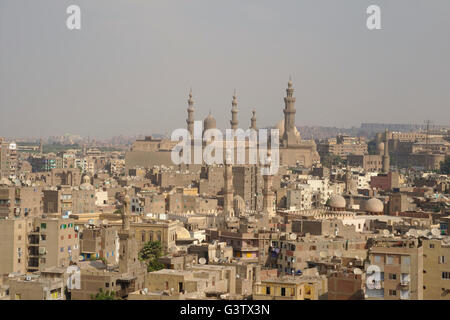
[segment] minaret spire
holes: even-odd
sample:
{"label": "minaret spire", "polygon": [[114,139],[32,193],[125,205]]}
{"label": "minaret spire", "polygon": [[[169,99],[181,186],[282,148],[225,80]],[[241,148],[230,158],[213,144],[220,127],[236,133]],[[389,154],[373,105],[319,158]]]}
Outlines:
{"label": "minaret spire", "polygon": [[390,158],[388,150],[388,137],[389,133],[388,129],[385,130],[384,145],[384,153],[382,159],[383,173],[387,174],[390,170]]}
{"label": "minaret spire", "polygon": [[293,96],[294,89],[293,84],[291,77],[288,83],[288,87],[286,90],[286,97],[284,98],[285,106],[284,110],[283,110],[285,117],[284,133],[282,138],[282,142],[284,146],[293,145],[291,144],[296,144],[297,140],[297,136],[295,130],[295,113],[296,115],[295,103],[296,99]]}
{"label": "minaret spire", "polygon": [[238,128],[238,122],[237,115],[238,111],[237,107],[237,103],[236,88],[234,91],[232,102],[232,108],[231,112],[232,116],[232,120],[230,121],[231,127],[234,131],[235,130]]}
{"label": "minaret spire", "polygon": [[230,150],[227,150],[226,153],[224,173],[224,200],[223,213],[225,218],[229,218],[234,217],[233,200],[233,181],[231,153]]}
{"label": "minaret spire", "polygon": [[254,108],[252,111],[251,124],[250,129],[257,130],[256,123],[256,111]]}
{"label": "minaret spire", "polygon": [[190,134],[191,138],[193,138],[194,128],[194,109],[193,104],[194,106],[194,101],[192,98],[192,88],[191,88],[189,93],[188,106],[188,110],[187,108],[188,113],[188,117],[186,121],[187,125],[187,128]]}
{"label": "minaret spire", "polygon": [[274,199],[272,190],[273,176],[270,172],[270,169],[272,161],[271,156],[271,152],[269,148],[267,151],[267,159],[265,165],[264,163],[265,171],[266,171],[264,176],[263,174],[264,187],[263,192],[263,214],[267,216],[268,217],[270,217],[274,215]]}

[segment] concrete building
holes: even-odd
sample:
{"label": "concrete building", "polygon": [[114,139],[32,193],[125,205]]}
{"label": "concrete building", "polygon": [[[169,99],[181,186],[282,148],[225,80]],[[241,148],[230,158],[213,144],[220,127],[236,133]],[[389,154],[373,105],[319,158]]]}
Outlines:
{"label": "concrete building", "polygon": [[424,291],[423,287],[424,283],[423,252],[423,248],[417,239],[406,240],[404,239],[382,239],[375,242],[370,249],[368,258],[370,262],[366,266],[367,279],[365,295],[366,299],[373,300],[422,300]]}

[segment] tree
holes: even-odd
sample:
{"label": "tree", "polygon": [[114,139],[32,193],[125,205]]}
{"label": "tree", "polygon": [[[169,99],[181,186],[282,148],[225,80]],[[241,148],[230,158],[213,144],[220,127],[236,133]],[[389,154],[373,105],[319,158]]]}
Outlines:
{"label": "tree", "polygon": [[103,290],[104,289],[100,288],[98,293],[94,296],[95,295],[91,294],[91,300],[118,300],[118,298],[116,296],[116,295],[115,291],[111,291],[103,292]]}
{"label": "tree", "polygon": [[146,243],[145,243],[143,247],[140,251],[139,254],[139,258],[140,260],[145,262],[147,266],[147,271],[150,272],[160,270],[164,268],[164,265],[158,262],[158,258],[162,256],[163,252],[161,242],[159,241],[150,241]]}
{"label": "tree", "polygon": [[450,174],[450,156],[447,156],[445,159],[445,161],[442,161],[440,164],[440,172],[443,174]]}
{"label": "tree", "polygon": [[326,154],[323,158],[321,162],[324,167],[329,167],[329,168],[333,165],[338,165],[339,163],[343,163],[343,159],[338,155],[330,154]]}

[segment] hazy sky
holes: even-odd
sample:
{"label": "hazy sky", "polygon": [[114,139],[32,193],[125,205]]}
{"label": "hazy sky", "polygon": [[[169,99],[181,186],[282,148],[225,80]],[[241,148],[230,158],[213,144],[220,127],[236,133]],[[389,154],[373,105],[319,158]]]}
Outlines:
{"label": "hazy sky", "polygon": [[[250,125],[251,110],[256,107],[258,126],[267,126],[279,121],[283,116],[285,90],[290,74],[294,82],[298,125],[357,126],[362,122],[421,123],[427,118],[438,124],[450,124],[450,0],[222,0],[0,0],[0,136],[44,136],[68,133],[105,137],[135,134],[170,133],[172,129],[186,126],[185,120],[189,87],[193,89],[196,120],[201,120],[211,111],[221,128],[229,127],[232,94],[236,87],[239,106],[239,127],[246,128]],[[374,3],[381,7],[382,30],[369,31],[366,27],[366,8]],[[81,7],[81,30],[69,31],[66,26],[66,7],[75,3]]]}

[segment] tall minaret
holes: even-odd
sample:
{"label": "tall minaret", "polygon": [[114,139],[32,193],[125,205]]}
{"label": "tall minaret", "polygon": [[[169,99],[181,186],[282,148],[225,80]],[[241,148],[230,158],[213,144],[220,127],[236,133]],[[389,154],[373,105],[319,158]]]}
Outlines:
{"label": "tall minaret", "polygon": [[382,159],[383,173],[387,174],[390,170],[390,159],[388,149],[388,129],[385,130],[384,145],[384,153]]}
{"label": "tall minaret", "polygon": [[238,111],[237,106],[237,102],[236,91],[234,91],[234,93],[232,101],[232,108],[231,112],[232,116],[232,120],[230,121],[231,127],[231,129],[236,130],[238,127],[238,122],[237,115]]}
{"label": "tall minaret", "polygon": [[231,154],[229,150],[227,150],[226,155],[224,171],[224,203],[223,212],[224,216],[229,218],[234,216],[233,201],[233,192],[234,194],[233,185],[233,179],[231,159]]}
{"label": "tall minaret", "polygon": [[119,259],[119,273],[129,273],[138,262],[136,241],[134,232],[130,230],[130,199],[128,195],[125,195],[123,199],[123,209],[121,214],[122,218],[122,227],[118,233],[120,243],[119,246],[120,250]]}
{"label": "tall minaret", "polygon": [[256,123],[256,110],[254,109],[253,108],[252,113],[251,124],[250,129],[257,130]]}
{"label": "tall minaret", "polygon": [[188,113],[188,117],[186,121],[187,125],[187,128],[190,134],[191,138],[193,138],[194,130],[194,109],[193,104],[194,106],[194,101],[192,98],[192,88],[189,93],[188,106],[188,110],[187,108]]}
{"label": "tall minaret", "polygon": [[265,165],[264,163],[265,171],[266,171],[264,176],[263,174],[264,185],[263,194],[263,214],[269,217],[274,215],[274,198],[272,188],[273,179],[273,175],[271,174],[270,173],[271,161],[272,161],[271,157],[271,153],[270,149],[268,149],[267,154],[267,161]]}
{"label": "tall minaret", "polygon": [[284,146],[292,145],[296,143],[297,138],[295,130],[295,113],[296,115],[295,103],[296,99],[293,96],[294,89],[293,88],[293,83],[291,78],[288,83],[288,87],[286,90],[287,95],[284,99],[285,103],[285,109],[283,110],[285,117],[284,129],[284,133],[282,138],[282,142]]}

